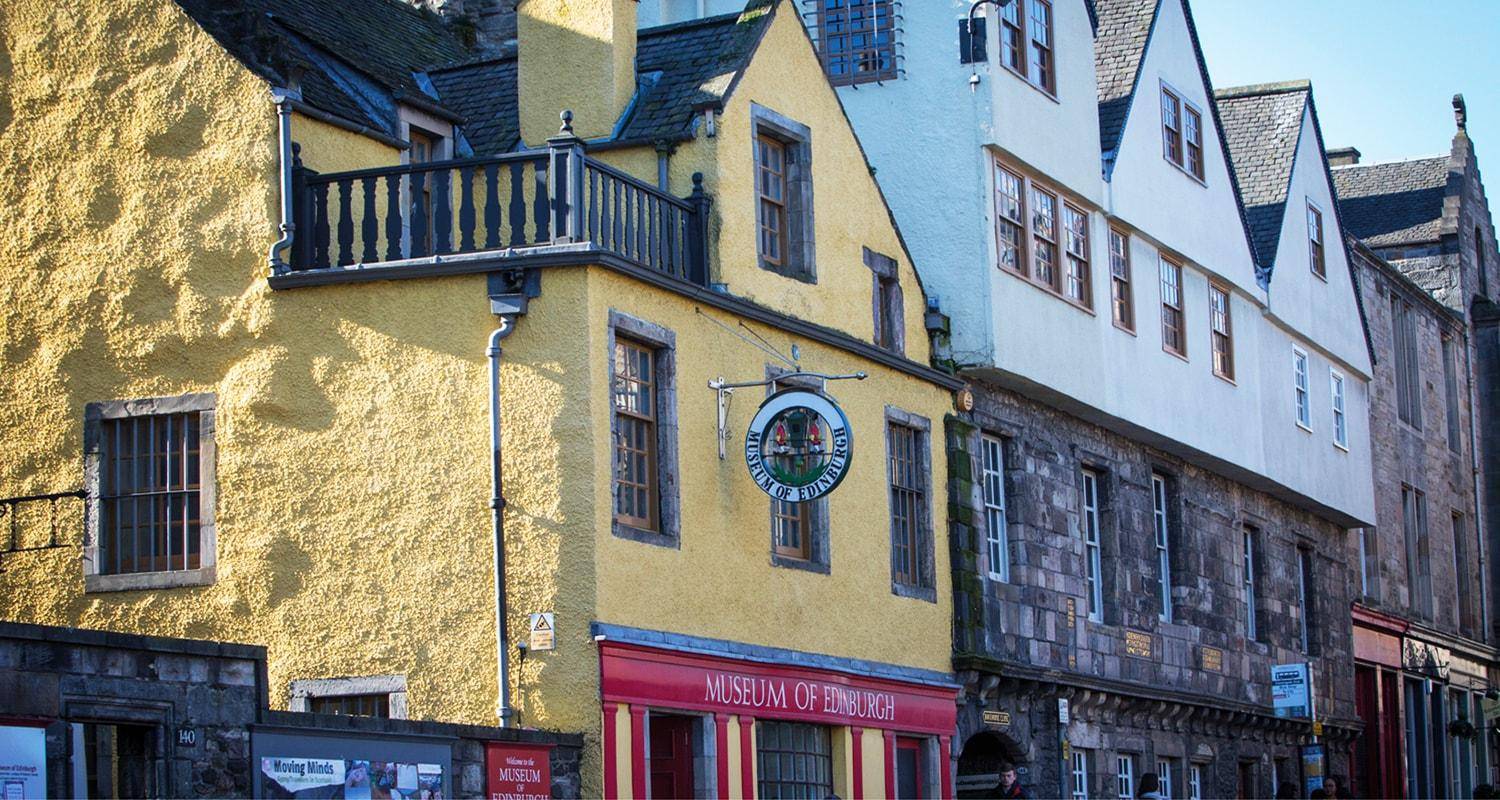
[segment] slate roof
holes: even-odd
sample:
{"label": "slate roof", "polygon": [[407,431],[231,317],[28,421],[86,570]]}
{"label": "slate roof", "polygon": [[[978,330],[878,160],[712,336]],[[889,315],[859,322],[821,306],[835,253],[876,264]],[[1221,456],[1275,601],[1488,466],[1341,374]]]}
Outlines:
{"label": "slate roof", "polygon": [[[497,56],[486,56],[462,41],[437,15],[396,0],[176,0],[179,6],[236,58],[269,82],[284,84],[288,65],[301,65],[303,101],[309,106],[393,137],[398,134],[397,104],[402,100],[462,119],[461,131],[475,155],[513,150],[520,141],[514,47],[508,46]],[[775,0],[750,0],[741,12],[641,30],[637,42],[638,91],[616,132],[616,139],[645,142],[691,138],[701,109],[722,106],[771,20]]]}
{"label": "slate roof", "polygon": [[1373,248],[1404,244],[1434,242],[1441,239],[1443,208],[1449,181],[1449,155],[1385,163],[1353,165],[1335,168],[1332,172],[1339,198],[1339,204],[1346,230]]}
{"label": "slate roof", "polygon": [[1101,148],[1107,161],[1119,145],[1148,41],[1156,19],[1160,0],[1095,0],[1091,5],[1096,21],[1095,56],[1100,122]]}
{"label": "slate roof", "polygon": [[772,0],[751,0],[744,11],[641,30],[637,42],[637,73],[641,88],[619,136],[625,140],[678,140],[692,136],[695,112],[707,107],[719,107],[728,96],[772,17]]}
{"label": "slate roof", "polygon": [[519,118],[516,85],[517,62],[512,47],[511,52],[498,57],[446,69],[431,71],[428,76],[442,103],[464,117],[462,130],[475,155],[486,155],[510,152],[520,143]]}
{"label": "slate roof", "polygon": [[178,5],[237,59],[267,80],[283,84],[288,63],[303,66],[302,89],[304,102],[323,111],[392,135],[396,133],[395,100],[404,96],[433,103],[418,75],[426,69],[471,59],[473,54],[436,15],[395,0],[177,0]]}
{"label": "slate roof", "polygon": [[1241,194],[1258,264],[1265,270],[1271,269],[1275,261],[1286,210],[1286,201],[1304,115],[1312,87],[1306,80],[1219,90],[1215,95]]}

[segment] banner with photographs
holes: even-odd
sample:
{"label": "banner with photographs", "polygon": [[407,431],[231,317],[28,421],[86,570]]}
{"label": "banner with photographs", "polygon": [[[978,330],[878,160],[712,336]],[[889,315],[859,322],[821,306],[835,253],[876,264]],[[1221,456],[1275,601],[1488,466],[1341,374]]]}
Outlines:
{"label": "banner with photographs", "polygon": [[0,725],[0,800],[28,800],[47,797],[46,772],[45,732],[43,728]]}
{"label": "banner with photographs", "polygon": [[446,795],[442,765],[435,764],[358,760],[265,757],[261,759],[260,783],[260,797],[282,800],[326,800],[442,800]]}

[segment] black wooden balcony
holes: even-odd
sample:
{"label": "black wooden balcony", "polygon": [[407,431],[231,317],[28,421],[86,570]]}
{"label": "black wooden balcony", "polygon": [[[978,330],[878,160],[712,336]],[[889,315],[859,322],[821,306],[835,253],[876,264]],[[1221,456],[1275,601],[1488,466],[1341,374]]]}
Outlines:
{"label": "black wooden balcony", "polygon": [[486,157],[431,162],[322,174],[297,166],[293,179],[296,237],[290,264],[294,272],[440,263],[447,257],[470,254],[493,254],[497,259],[520,257],[559,245],[582,244],[700,286],[707,286],[707,222],[710,202],[703,190],[701,174],[695,175],[692,195],[682,199],[585,155],[582,140],[562,135],[549,141],[548,148]]}

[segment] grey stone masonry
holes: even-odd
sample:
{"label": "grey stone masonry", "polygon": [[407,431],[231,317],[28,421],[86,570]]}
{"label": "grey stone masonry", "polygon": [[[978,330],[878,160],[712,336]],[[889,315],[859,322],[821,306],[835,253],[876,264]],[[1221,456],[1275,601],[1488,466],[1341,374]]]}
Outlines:
{"label": "grey stone masonry", "polygon": [[279,730],[372,739],[418,737],[451,743],[454,797],[485,796],[485,742],[524,742],[551,745],[552,797],[577,798],[580,792],[581,735],[447,723],[267,710],[266,651],[264,647],[4,622],[0,622],[0,716],[10,723],[34,724],[45,729],[48,796],[62,798],[85,795],[85,787],[72,785],[76,751],[72,722],[129,725],[147,729],[154,773],[149,779],[154,796],[184,798],[251,797],[257,769],[251,759],[251,736],[258,726],[276,726]]}
{"label": "grey stone masonry", "polygon": [[[1309,661],[1334,772],[1346,771],[1349,746],[1356,731],[1349,609],[1357,577],[1345,561],[1350,532],[1303,509],[1010,391],[976,380],[974,411],[948,419],[950,527],[955,598],[955,666],[966,691],[961,699],[959,742],[986,731],[983,711],[1008,713],[1008,727],[998,730],[1030,770],[1025,782],[1035,796],[1056,796],[1064,787],[1062,739],[1087,752],[1091,796],[1103,796],[1120,755],[1131,756],[1138,776],[1157,762],[1174,770],[1174,786],[1186,786],[1188,767],[1197,766],[1205,796],[1236,796],[1236,781],[1245,776],[1269,797],[1273,766],[1284,760],[1295,770],[1296,747],[1311,733],[1308,723],[1273,716],[1270,680],[1271,666]],[[991,578],[979,447],[982,434],[1003,441],[1010,580]],[[1096,476],[1102,608],[1097,620],[1090,620],[1084,470]],[[1152,476],[1165,480],[1171,611],[1163,614]],[[1253,540],[1254,608],[1247,604],[1243,543],[1247,531]],[[1311,580],[1304,609],[1299,594],[1301,559],[1308,559]],[[1071,722],[1059,723],[1059,699],[1071,703]],[[1303,616],[1308,620],[1307,649],[1302,649]]]}

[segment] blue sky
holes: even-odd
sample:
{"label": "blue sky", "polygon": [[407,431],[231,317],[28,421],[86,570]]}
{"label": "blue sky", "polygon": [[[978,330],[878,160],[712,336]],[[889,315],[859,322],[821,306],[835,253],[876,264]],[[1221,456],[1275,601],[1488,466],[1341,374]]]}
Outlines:
{"label": "blue sky", "polygon": [[1417,3],[1389,0],[1196,0],[1192,5],[1213,84],[1220,87],[1303,78],[1311,80],[1327,147],[1356,146],[1366,161],[1381,161],[1447,152],[1455,129],[1450,98],[1462,92],[1468,106],[1468,128],[1484,166],[1489,155],[1490,170],[1500,175],[1500,0],[1429,0]]}

